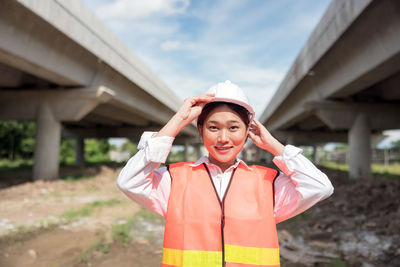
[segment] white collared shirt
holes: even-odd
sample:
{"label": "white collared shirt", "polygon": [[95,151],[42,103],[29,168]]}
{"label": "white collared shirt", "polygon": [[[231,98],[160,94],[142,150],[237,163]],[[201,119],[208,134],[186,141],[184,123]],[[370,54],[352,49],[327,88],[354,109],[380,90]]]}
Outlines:
{"label": "white collared shirt", "polygon": [[[164,217],[166,216],[168,202],[171,186],[171,178],[169,173],[165,167],[159,168],[161,163],[165,162],[171,149],[174,138],[165,136],[161,137],[153,137],[155,132],[144,132],[138,145],[138,152],[128,161],[126,165],[121,171],[118,178],[117,185],[128,197],[144,207],[151,210]],[[302,154],[302,149],[290,145],[286,145],[282,155],[274,157],[273,162],[281,171],[274,183],[275,200],[274,213],[276,223],[283,221],[296,215],[311,207],[316,203],[330,196],[333,192],[333,187],[327,176],[323,173],[306,158]],[[232,172],[239,164],[243,164],[248,168],[245,162],[239,159],[224,172],[217,166],[209,162],[208,157],[204,156],[192,165],[198,165],[203,163],[207,164],[215,187],[221,200],[228,185]]]}
{"label": "white collared shirt", "polygon": [[250,169],[250,168],[245,162],[240,159],[237,159],[235,163],[223,172],[222,171],[217,165],[210,163],[208,156],[204,156],[199,159],[199,160],[192,164],[192,166],[198,166],[204,163],[206,164],[210,173],[214,186],[221,201],[222,201],[224,195],[229,183],[233,170],[236,169],[239,164],[243,164],[246,168]]}

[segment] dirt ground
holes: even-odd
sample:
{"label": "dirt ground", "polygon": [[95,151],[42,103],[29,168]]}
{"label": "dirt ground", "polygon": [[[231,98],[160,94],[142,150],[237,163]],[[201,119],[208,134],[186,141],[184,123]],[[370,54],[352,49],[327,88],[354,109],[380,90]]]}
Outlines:
{"label": "dirt ground", "polygon": [[[122,194],[117,188],[115,182],[120,169],[104,167],[84,169],[84,174],[93,177],[77,181],[25,182],[17,173],[4,177],[0,177],[0,251],[0,266],[147,266],[159,266],[162,253],[163,225],[164,219],[145,211]],[[301,215],[278,225],[282,266],[399,266],[400,248],[400,208],[399,204],[400,190],[400,181],[391,179],[361,179],[349,183],[346,173],[324,169],[336,187],[334,195]],[[72,174],[81,170],[66,168],[62,172]],[[21,184],[6,187],[17,182]]]}

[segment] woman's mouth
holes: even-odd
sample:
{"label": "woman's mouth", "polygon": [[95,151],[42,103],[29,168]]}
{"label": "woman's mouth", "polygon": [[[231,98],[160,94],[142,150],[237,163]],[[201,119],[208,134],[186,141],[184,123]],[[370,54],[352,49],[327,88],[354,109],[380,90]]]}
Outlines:
{"label": "woman's mouth", "polygon": [[232,147],[233,146],[228,146],[220,147],[216,146],[215,149],[216,149],[218,153],[223,154],[229,153]]}

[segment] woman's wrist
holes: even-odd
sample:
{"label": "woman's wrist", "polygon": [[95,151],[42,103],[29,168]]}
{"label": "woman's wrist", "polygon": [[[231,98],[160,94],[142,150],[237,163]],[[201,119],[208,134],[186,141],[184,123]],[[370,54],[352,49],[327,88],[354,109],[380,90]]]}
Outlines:
{"label": "woman's wrist", "polygon": [[282,155],[284,150],[285,146],[278,141],[279,140],[274,139],[273,140],[267,150],[275,156],[278,156]]}
{"label": "woman's wrist", "polygon": [[154,136],[157,137],[166,136],[175,137],[186,125],[184,121],[176,114],[168,121],[168,123]]}

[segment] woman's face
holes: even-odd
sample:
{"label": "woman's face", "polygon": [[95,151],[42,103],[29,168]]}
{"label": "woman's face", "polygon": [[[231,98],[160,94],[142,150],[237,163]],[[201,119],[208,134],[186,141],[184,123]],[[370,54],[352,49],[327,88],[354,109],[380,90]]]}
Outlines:
{"label": "woman's face", "polygon": [[210,162],[219,166],[224,170],[235,162],[236,157],[243,147],[248,134],[248,128],[237,113],[225,105],[221,105],[212,110],[206,119],[205,119],[200,133],[202,136],[204,144],[208,151]]}

